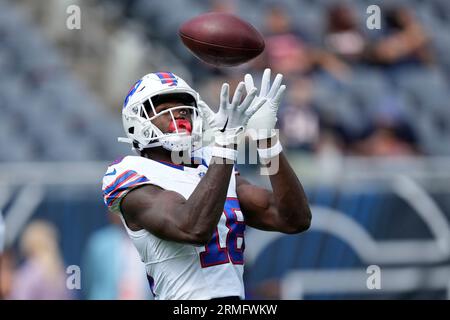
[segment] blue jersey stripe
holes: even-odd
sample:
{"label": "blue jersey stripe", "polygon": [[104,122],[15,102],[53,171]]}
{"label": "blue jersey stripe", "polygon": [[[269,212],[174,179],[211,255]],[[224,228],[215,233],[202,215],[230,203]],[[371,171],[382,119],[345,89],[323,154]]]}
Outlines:
{"label": "blue jersey stripe", "polygon": [[134,175],[138,175],[137,174],[136,172],[132,170],[127,170],[129,171],[126,171],[118,177],[116,179],[112,184],[105,188],[104,192],[103,192],[105,195],[109,193],[119,186],[123,181],[127,180],[130,176]]}
{"label": "blue jersey stripe", "polygon": [[117,198],[120,193],[128,189],[129,188],[141,183],[149,181],[146,177],[142,176],[139,179],[135,180],[121,186],[115,191],[107,196],[107,202],[108,206]]}

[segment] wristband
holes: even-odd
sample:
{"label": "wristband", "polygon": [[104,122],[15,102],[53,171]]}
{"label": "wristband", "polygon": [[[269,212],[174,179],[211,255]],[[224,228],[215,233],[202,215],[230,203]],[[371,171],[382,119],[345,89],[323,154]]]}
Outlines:
{"label": "wristband", "polygon": [[238,151],[233,149],[220,147],[212,147],[212,156],[216,157],[223,158],[231,160],[236,161],[238,155]]}
{"label": "wristband", "polygon": [[232,128],[234,129],[228,129],[224,131],[217,130],[215,133],[215,142],[220,145],[225,146],[231,144],[238,144],[242,137],[244,132],[244,127],[240,126],[242,127]]}
{"label": "wristband", "polygon": [[277,143],[271,147],[269,148],[260,149],[260,148],[257,149],[260,159],[264,160],[268,160],[276,156],[282,152],[282,147],[280,142],[278,140]]}

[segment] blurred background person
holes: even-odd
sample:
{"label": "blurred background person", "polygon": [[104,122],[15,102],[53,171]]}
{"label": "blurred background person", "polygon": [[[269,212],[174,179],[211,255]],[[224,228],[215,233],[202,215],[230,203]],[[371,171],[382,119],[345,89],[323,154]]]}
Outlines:
{"label": "blurred background person", "polygon": [[402,113],[401,102],[396,96],[386,96],[380,102],[375,111],[372,122],[367,129],[365,135],[359,140],[354,142],[351,148],[355,154],[371,157],[387,157],[416,156],[420,154],[420,149],[416,135],[413,129],[409,124]]}
{"label": "blurred background person", "polygon": [[5,250],[5,226],[2,212],[0,210],[0,300],[8,296],[11,289],[13,270],[13,265],[12,252]]}
{"label": "blurred background person", "polygon": [[263,55],[266,64],[275,72],[282,73],[288,79],[293,76],[300,75],[308,75],[318,69],[326,71],[331,75],[337,78],[345,78],[348,67],[341,61],[331,53],[323,50],[314,46],[308,38],[308,36],[302,33],[295,28],[285,7],[280,4],[275,4],[268,7],[265,18],[265,29],[264,33],[266,45],[265,51]]}
{"label": "blurred background person", "polygon": [[326,29],[323,40],[325,49],[330,52],[336,55],[348,63],[359,63],[363,60],[367,44],[367,40],[364,33],[360,30],[358,18],[353,7],[346,2],[340,3],[336,2],[329,7],[326,13]]}
{"label": "blurred background person", "polygon": [[265,20],[265,33],[264,31],[266,45],[265,52],[267,63],[274,73],[282,73],[288,77],[292,74],[300,74],[309,72],[311,68],[311,57],[309,56],[306,42],[304,38],[298,31],[294,29],[291,23],[290,18],[286,12],[284,7],[280,5],[273,5],[267,9]]}
{"label": "blurred background person", "polygon": [[28,225],[22,235],[20,241],[20,248],[25,260],[15,273],[9,298],[23,300],[27,299],[36,300],[55,300],[70,299],[71,295],[66,286],[66,275],[64,265],[59,251],[57,234],[56,230],[52,224],[46,221],[40,221],[36,220]]}
{"label": "blurred background person", "polygon": [[319,115],[312,102],[313,92],[313,82],[308,78],[302,78],[298,77],[290,83],[286,97],[284,106],[281,108],[279,118],[280,118],[281,140],[286,147],[294,149],[308,151],[312,152],[318,141],[319,133]]}
{"label": "blurred background person", "polygon": [[432,52],[430,48],[430,37],[427,33],[424,28],[410,8],[406,6],[388,6],[384,12],[384,26],[381,38],[374,45],[371,51],[372,61],[381,65],[388,65],[392,67],[397,66],[411,65],[422,66],[430,65],[434,61]]}
{"label": "blurred background person", "polygon": [[2,253],[0,253],[0,300],[7,299],[10,295],[12,284],[13,283],[14,267],[15,260],[11,251],[5,251]]}
{"label": "blurred background person", "polygon": [[150,287],[147,280],[145,268],[134,246],[127,235],[118,215],[109,213],[110,224],[94,232],[91,236],[84,251],[83,264],[83,290],[85,298],[91,300],[134,300],[149,299],[153,298],[150,291]]}

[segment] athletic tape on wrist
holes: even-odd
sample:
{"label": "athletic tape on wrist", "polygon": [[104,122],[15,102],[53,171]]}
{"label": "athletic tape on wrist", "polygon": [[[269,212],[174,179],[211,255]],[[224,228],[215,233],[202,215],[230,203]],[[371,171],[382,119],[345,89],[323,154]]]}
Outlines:
{"label": "athletic tape on wrist", "polygon": [[243,135],[244,131],[244,127],[240,127],[231,129],[228,129],[224,131],[217,130],[215,133],[215,142],[220,145],[224,146],[232,144],[238,144],[238,143]]}
{"label": "athletic tape on wrist", "polygon": [[259,149],[261,148],[256,149],[258,150],[259,157],[264,160],[268,160],[276,156],[281,153],[283,149],[282,148],[281,144],[278,140],[277,143],[273,146],[271,148]]}
{"label": "athletic tape on wrist", "polygon": [[237,150],[232,149],[228,148],[218,147],[213,147],[212,150],[212,156],[222,158],[229,159],[235,161],[236,161],[238,154]]}

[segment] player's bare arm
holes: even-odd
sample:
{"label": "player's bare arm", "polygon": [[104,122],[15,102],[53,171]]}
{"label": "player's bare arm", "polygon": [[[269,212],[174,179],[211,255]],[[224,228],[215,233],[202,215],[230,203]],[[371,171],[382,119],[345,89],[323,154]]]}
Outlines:
{"label": "player's bare arm", "polygon": [[290,234],[302,232],[309,228],[311,221],[311,213],[305,193],[300,182],[283,153],[279,154],[279,168],[276,174],[270,175],[270,179],[272,191],[253,185],[241,176],[236,176],[237,186],[237,192],[242,210],[247,224],[252,227],[263,230],[270,231],[277,231]]}
{"label": "player's bare arm", "polygon": [[210,239],[222,212],[233,165],[234,164],[210,164],[208,171],[187,201],[179,192],[167,191],[152,185],[147,185],[129,192],[122,202],[122,211],[129,226],[133,230],[145,229],[162,239],[199,245],[205,245]]}
{"label": "player's bare arm", "polygon": [[223,86],[221,96],[221,103],[219,111],[216,115],[205,105],[201,106],[203,114],[207,114],[210,128],[217,129],[215,153],[206,174],[197,186],[191,196],[187,199],[177,192],[164,190],[156,186],[148,185],[134,189],[122,201],[122,211],[130,229],[135,230],[145,229],[162,239],[199,245],[205,245],[210,240],[222,213],[233,168],[236,152],[234,148],[237,136],[243,132],[243,128],[250,117],[264,102],[260,102],[248,109],[255,97],[257,91],[250,92],[241,104],[240,102],[244,89],[243,82],[238,87],[231,103],[229,103],[228,92],[228,85]]}

